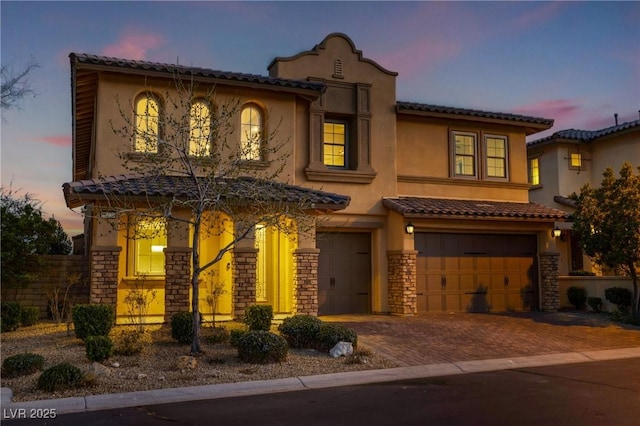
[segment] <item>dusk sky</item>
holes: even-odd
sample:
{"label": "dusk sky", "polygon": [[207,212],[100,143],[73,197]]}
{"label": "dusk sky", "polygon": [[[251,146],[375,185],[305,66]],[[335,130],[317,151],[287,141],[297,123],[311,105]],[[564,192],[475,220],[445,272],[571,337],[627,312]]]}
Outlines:
{"label": "dusk sky", "polygon": [[33,194],[45,203],[45,212],[58,218],[71,236],[82,232],[82,215],[66,208],[60,185],[71,180],[71,113],[69,52],[76,52],[196,66],[220,70],[267,75],[267,66],[275,56],[290,56],[313,47],[333,31],[347,34],[364,56],[397,73],[397,100],[529,115],[556,120],[552,130],[532,136],[535,140],[558,130],[571,128],[594,130],[614,125],[614,113],[619,113],[619,122],[638,120],[640,105],[640,2],[190,2],[17,2],[1,1],[1,63],[19,69],[33,59],[41,65],[29,77],[37,97],[25,99],[17,110],[3,111],[1,142],[2,185]]}

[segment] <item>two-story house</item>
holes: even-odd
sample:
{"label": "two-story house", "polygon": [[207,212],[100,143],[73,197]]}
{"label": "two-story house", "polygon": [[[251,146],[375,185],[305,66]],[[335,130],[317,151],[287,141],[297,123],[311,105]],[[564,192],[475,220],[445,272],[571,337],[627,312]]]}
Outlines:
{"label": "two-story house", "polygon": [[[226,287],[216,310],[225,317],[241,316],[247,303],[270,303],[277,314],[390,313],[410,316],[419,312],[558,309],[557,254],[552,233],[553,224],[566,218],[563,211],[530,202],[525,137],[550,128],[553,120],[519,115],[404,102],[396,100],[396,74],[364,56],[345,34],[333,33],[312,49],[290,57],[276,57],[268,67],[269,77],[185,67],[179,69],[202,87],[215,85],[217,96],[239,98],[242,112],[233,117],[236,129],[280,123],[278,130],[293,155],[281,171],[291,191],[317,198],[318,209],[323,213],[311,236],[289,239],[275,231],[258,227],[232,250],[216,270],[217,280]],[[130,119],[130,126],[154,126],[153,112],[169,107],[158,91],[151,99],[154,104],[149,109],[148,87],[165,87],[175,76],[176,66],[71,53],[73,113],[73,181],[63,186],[68,206],[86,205],[98,211],[106,198],[135,194],[149,199],[175,193],[176,187],[150,186],[144,177],[127,175],[116,152],[141,150],[135,141],[120,139],[113,131],[113,121],[120,123],[116,98],[138,106],[143,120]],[[114,230],[105,223],[114,218],[95,214],[88,221],[92,302],[116,304],[120,321],[125,320],[124,298],[141,274],[157,292],[152,313],[165,320],[175,311],[189,309],[188,229],[144,241],[128,238],[125,230]],[[224,242],[214,238],[202,240],[204,253],[213,252]],[[246,143],[241,130],[228,135],[239,147]],[[144,161],[144,156],[129,156],[130,161]],[[259,155],[247,159],[266,163]],[[199,151],[210,156],[210,146]]]}
{"label": "two-story house", "polygon": [[[610,167],[617,174],[624,163],[628,162],[635,166],[640,165],[640,119],[619,124],[616,122],[613,126],[597,130],[582,130],[570,129],[558,131],[547,137],[532,141],[527,144],[529,179],[531,186],[529,197],[531,201],[572,213],[575,206],[569,195],[576,193],[586,184],[599,188],[605,170]],[[595,272],[597,268],[582,252],[577,235],[571,231],[571,221],[556,224],[561,231],[561,235],[557,242],[557,247],[560,254],[559,273],[564,276],[575,271]]]}

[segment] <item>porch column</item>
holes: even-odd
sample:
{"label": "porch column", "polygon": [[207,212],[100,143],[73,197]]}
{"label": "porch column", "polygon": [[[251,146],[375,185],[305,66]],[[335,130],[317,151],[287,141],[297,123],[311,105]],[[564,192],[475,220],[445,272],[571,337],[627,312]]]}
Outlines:
{"label": "porch column", "polygon": [[165,310],[164,319],[165,323],[170,322],[173,315],[179,312],[187,312],[191,310],[189,297],[191,285],[190,279],[191,273],[191,249],[187,247],[168,247],[164,250],[165,256]]}
{"label": "porch column", "polygon": [[294,314],[304,314],[317,316],[318,310],[318,263],[320,250],[316,248],[300,248],[292,252],[294,267],[294,277],[293,282],[294,286],[293,299],[293,308]]}
{"label": "porch column", "polygon": [[234,247],[233,254],[233,317],[238,320],[243,318],[247,307],[256,304],[256,270],[258,249],[251,247]]}
{"label": "porch column", "polygon": [[540,260],[540,272],[541,310],[554,312],[560,308],[560,297],[558,273],[559,253],[554,251],[555,252],[541,252],[539,256]]}
{"label": "porch column", "polygon": [[417,290],[416,286],[417,278],[417,273],[416,264],[418,251],[412,250],[387,251],[388,267],[388,297],[390,313],[397,315],[417,315]]}
{"label": "porch column", "polygon": [[108,304],[116,307],[117,299],[119,256],[122,248],[118,246],[95,246],[91,248],[90,257],[90,303],[95,304]]}

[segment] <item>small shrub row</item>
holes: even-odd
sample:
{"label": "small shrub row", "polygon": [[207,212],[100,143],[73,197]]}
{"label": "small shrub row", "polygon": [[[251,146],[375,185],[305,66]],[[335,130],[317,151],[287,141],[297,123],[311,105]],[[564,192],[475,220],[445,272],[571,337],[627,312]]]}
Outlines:
{"label": "small shrub row", "polygon": [[19,302],[9,301],[7,302],[2,302],[0,308],[1,312],[0,321],[0,331],[2,332],[15,331],[20,326],[31,326],[37,323],[39,316],[39,311],[37,307],[31,306],[22,306]]}
{"label": "small shrub row", "polygon": [[356,349],[357,345],[357,333],[353,330],[338,324],[325,323],[316,317],[305,315],[294,315],[283,320],[278,329],[291,347],[298,348],[313,348],[324,351],[330,349],[340,341],[351,342]]}
{"label": "small shrub row", "polygon": [[[591,309],[596,312],[600,312],[602,309],[602,298],[598,297],[587,297],[587,291],[582,287],[572,286],[567,289],[567,296],[570,303],[577,309],[583,309],[587,303]],[[632,303],[632,294],[630,290],[620,287],[613,287],[605,289],[605,299],[617,306],[618,312],[627,313]]]}

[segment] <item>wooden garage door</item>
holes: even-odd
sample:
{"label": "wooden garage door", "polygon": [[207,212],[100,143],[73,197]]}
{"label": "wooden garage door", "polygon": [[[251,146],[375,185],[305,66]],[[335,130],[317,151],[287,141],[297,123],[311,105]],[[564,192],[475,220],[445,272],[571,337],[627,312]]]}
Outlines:
{"label": "wooden garage door", "polygon": [[417,268],[417,299],[419,312],[465,311],[472,312],[533,310],[537,308],[537,292],[536,237],[532,235],[441,234],[437,233],[415,233],[415,246],[418,251]]}
{"label": "wooden garage door", "polygon": [[317,245],[320,250],[318,270],[318,299],[320,315],[351,313],[368,313],[370,309],[371,255],[371,239],[369,233],[318,233],[317,240]]}

